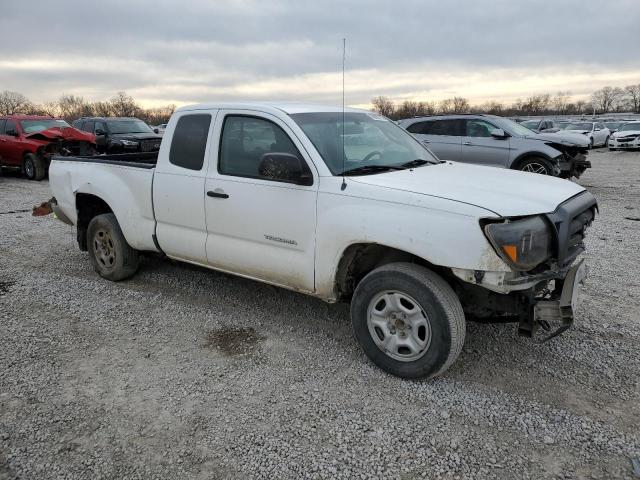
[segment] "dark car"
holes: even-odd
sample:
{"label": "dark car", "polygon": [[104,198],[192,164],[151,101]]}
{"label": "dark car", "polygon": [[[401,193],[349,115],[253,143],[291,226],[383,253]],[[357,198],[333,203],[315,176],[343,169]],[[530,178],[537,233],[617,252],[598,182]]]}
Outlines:
{"label": "dark car", "polygon": [[129,117],[91,117],[79,119],[73,122],[73,126],[81,130],[95,134],[98,153],[152,152],[160,149],[162,137],[156,133],[142,120]]}

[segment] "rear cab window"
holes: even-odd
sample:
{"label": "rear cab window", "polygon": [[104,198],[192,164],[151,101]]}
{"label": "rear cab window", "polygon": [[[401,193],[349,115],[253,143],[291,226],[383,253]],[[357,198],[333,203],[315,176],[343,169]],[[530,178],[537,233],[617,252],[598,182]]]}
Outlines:
{"label": "rear cab window", "polygon": [[195,114],[185,114],[179,118],[173,133],[169,156],[169,162],[174,165],[183,168],[196,171],[200,171],[203,167],[207,142],[212,116],[208,113],[199,113]]}

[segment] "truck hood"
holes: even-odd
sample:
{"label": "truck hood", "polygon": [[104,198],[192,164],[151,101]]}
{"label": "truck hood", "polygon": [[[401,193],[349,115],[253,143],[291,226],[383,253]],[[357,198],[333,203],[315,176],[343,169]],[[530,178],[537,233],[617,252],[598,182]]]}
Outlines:
{"label": "truck hood", "polygon": [[551,212],[555,211],[559,204],[585,190],[582,186],[569,181],[544,175],[491,167],[470,165],[456,162],[445,162],[440,164],[399,171],[393,171],[372,175],[348,177],[353,181],[379,187],[388,188],[457,201],[483,208],[503,217],[524,216]]}
{"label": "truck hood", "polygon": [[154,139],[161,140],[163,136],[153,133],[123,133],[121,134],[111,134],[111,138],[114,139],[133,140],[137,141],[141,140]]}
{"label": "truck hood", "polygon": [[72,127],[67,127],[63,128],[57,127],[53,127],[42,131],[26,134],[25,137],[34,140],[48,141],[47,142],[59,140],[67,140],[86,141],[95,144],[95,137],[93,134],[76,129]]}
{"label": "truck hood", "polygon": [[567,146],[571,146],[588,147],[590,143],[588,137],[574,131],[565,131],[561,130],[556,132],[546,132],[528,136],[527,138],[535,139],[548,142],[560,143]]}

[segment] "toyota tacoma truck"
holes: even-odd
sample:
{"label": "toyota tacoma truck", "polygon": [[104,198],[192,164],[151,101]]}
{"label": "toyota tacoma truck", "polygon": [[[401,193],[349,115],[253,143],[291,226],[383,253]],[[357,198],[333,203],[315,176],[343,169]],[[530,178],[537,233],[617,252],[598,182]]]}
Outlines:
{"label": "toyota tacoma truck", "polygon": [[167,257],[302,292],[330,302],[348,301],[354,333],[367,356],[385,371],[406,378],[432,377],[446,371],[460,354],[465,338],[466,318],[499,317],[516,321],[521,332],[532,336],[540,326],[552,336],[571,326],[580,281],[585,277],[585,265],[580,257],[586,228],[593,222],[597,207],[596,199],[585,188],[566,180],[523,172],[438,160],[416,139],[388,119],[367,111],[298,104],[237,104],[201,104],[178,109],[169,121],[159,152],[87,157],[55,157],[50,168],[50,185],[57,202],[53,208],[59,219],[76,227],[79,249],[87,252],[97,274],[115,282],[135,275],[142,252],[157,252]]}

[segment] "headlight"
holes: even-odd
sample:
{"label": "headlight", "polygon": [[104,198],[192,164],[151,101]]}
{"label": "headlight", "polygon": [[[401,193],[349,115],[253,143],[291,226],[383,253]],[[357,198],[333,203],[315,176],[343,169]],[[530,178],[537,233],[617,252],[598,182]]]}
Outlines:
{"label": "headlight", "polygon": [[550,226],[541,216],[537,216],[515,221],[507,221],[503,223],[490,223],[484,227],[485,234],[501,258],[515,269],[526,271],[532,269],[549,258],[551,249],[552,233]]}
{"label": "headlight", "polygon": [[125,140],[120,140],[121,143],[125,146],[137,146],[138,144],[139,143],[135,141]]}

